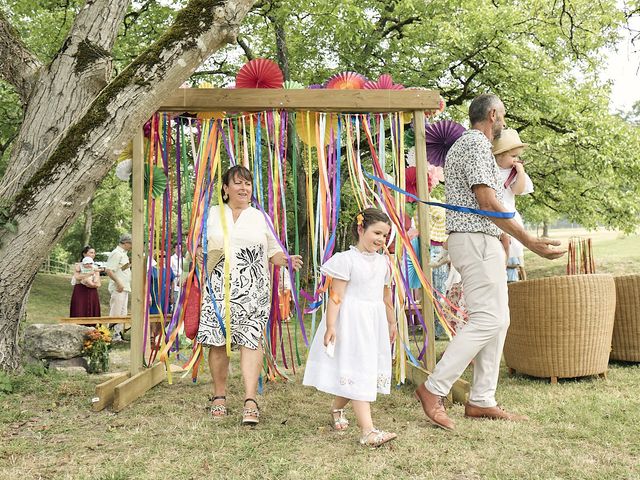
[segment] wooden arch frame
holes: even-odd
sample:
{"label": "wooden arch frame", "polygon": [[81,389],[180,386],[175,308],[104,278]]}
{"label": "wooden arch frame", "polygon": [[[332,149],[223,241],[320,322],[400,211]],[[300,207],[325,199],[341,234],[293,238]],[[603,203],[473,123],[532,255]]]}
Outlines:
{"label": "wooden arch frame", "polygon": [[[264,89],[179,89],[158,108],[159,112],[239,111],[254,112],[274,109],[361,113],[412,112],[416,125],[425,124],[425,111],[436,111],[440,106],[440,97],[438,91],[417,89],[395,90]],[[131,349],[129,371],[97,386],[93,406],[94,410],[101,410],[113,402],[113,409],[118,411],[141,396],[164,379],[166,374],[162,363],[157,363],[149,369],[143,369],[144,276],[144,166],[143,133],[141,127],[133,140],[132,264]],[[417,128],[415,132],[417,191],[419,197],[428,200],[426,142],[424,129]],[[433,309],[423,309],[428,337],[424,364],[429,372],[435,367],[434,320]],[[418,224],[424,238],[429,238],[429,212],[426,205],[418,203]],[[420,246],[422,268],[428,279],[431,273],[429,266],[429,242],[423,241]],[[418,384],[426,379],[427,371],[409,368],[408,378]],[[468,390],[468,383],[459,381],[454,389],[454,397],[463,402]],[[421,304],[426,306],[428,297],[423,290]]]}

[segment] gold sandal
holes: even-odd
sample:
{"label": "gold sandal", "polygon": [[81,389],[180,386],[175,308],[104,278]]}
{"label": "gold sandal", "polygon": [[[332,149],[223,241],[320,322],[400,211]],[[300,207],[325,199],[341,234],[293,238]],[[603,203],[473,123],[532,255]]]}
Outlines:
{"label": "gold sandal", "polygon": [[213,418],[218,419],[225,417],[227,415],[226,400],[226,396],[215,396],[209,400],[214,403],[217,400],[223,400],[226,402],[222,404],[217,404],[213,403],[211,407],[209,408],[209,412]]}
{"label": "gold sandal", "polygon": [[374,428],[360,438],[360,444],[364,446],[375,447],[379,447],[384,444],[398,437],[396,433],[381,431],[375,428]]}
{"label": "gold sandal", "polygon": [[[331,413],[331,420],[332,426],[335,431],[343,431],[347,429],[349,425],[349,421],[344,414],[344,409],[333,409]],[[336,413],[338,415],[336,418]]]}
{"label": "gold sandal", "polygon": [[[256,426],[259,422],[260,410],[258,404],[256,400],[252,398],[248,398],[244,400],[244,405],[242,416],[242,425],[249,426]],[[252,401],[255,405],[255,408],[250,408],[246,407],[247,402]]]}

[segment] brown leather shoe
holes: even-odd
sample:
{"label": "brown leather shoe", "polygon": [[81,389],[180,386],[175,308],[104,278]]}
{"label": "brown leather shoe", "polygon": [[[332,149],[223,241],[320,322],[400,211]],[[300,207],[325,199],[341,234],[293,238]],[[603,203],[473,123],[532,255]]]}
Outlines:
{"label": "brown leather shoe", "polygon": [[432,393],[427,390],[424,384],[421,384],[414,393],[421,403],[424,411],[431,423],[446,430],[454,430],[454,423],[448,416],[444,407],[444,397],[441,397]]}
{"label": "brown leather shoe", "polygon": [[480,407],[467,403],[465,406],[465,417],[472,418],[480,418],[495,419],[513,421],[524,421],[529,419],[526,416],[507,412],[499,406],[491,407]]}

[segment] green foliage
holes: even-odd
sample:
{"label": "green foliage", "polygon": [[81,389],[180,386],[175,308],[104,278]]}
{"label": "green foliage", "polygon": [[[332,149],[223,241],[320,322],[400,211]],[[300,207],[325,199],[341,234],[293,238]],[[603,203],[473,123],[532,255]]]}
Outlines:
{"label": "green foliage", "polygon": [[51,61],[59,50],[68,33],[76,14],[85,2],[81,0],[70,0],[63,2],[52,0],[37,0],[26,2],[22,0],[5,0],[8,19],[20,34],[27,47],[44,63]]}
{"label": "green foliage", "polygon": [[60,245],[58,244],[54,246],[49,255],[50,255],[51,260],[65,264],[73,263],[76,259],[74,255],[72,255]]}
{"label": "green foliage", "polygon": [[[99,252],[111,251],[117,245],[119,237],[122,233],[131,232],[131,190],[129,184],[118,179],[112,170],[96,191],[91,205],[93,218],[91,232],[90,244]],[[71,261],[78,261],[81,251],[84,246],[84,238],[85,212],[72,225],[61,242],[62,247],[71,254]]]}

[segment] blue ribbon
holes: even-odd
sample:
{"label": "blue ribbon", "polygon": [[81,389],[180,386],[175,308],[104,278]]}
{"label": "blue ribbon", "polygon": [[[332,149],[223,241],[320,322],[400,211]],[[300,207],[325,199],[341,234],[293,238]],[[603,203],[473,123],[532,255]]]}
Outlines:
{"label": "blue ribbon", "polygon": [[414,195],[381,178],[371,174],[363,170],[365,176],[394,190],[417,201],[428,205],[440,207],[454,211],[485,216],[489,217],[510,219],[514,217],[515,212],[500,212],[490,211],[441,203],[437,202],[425,201]]}

